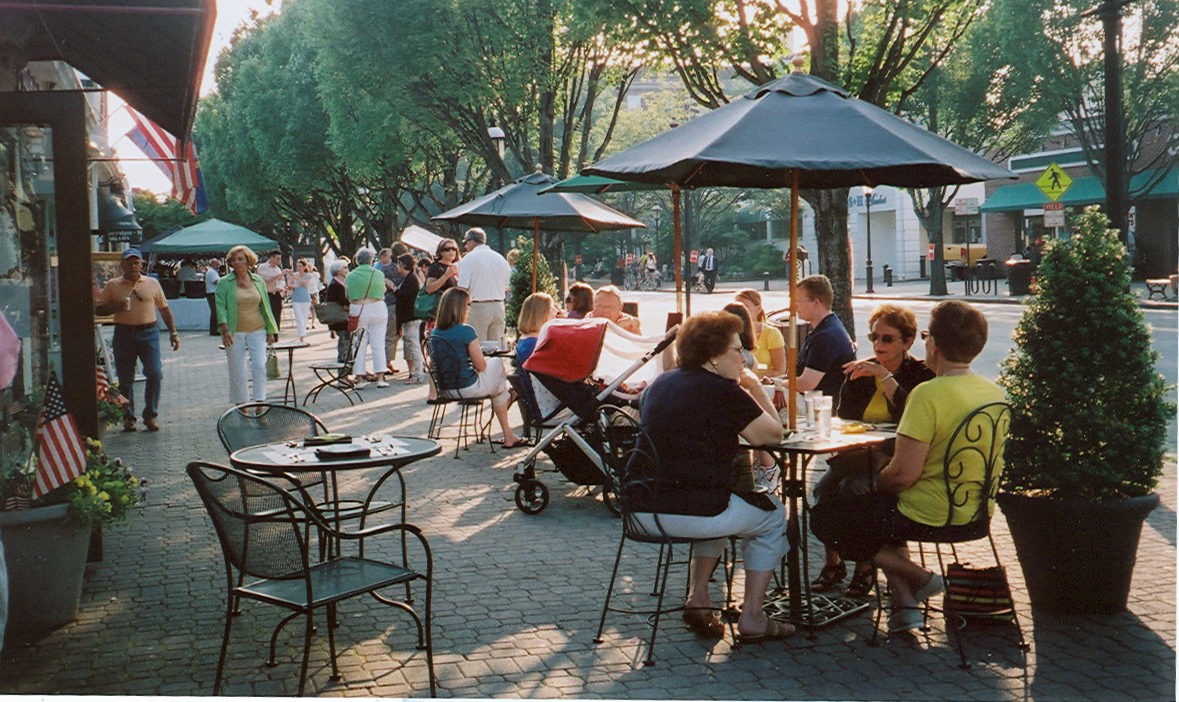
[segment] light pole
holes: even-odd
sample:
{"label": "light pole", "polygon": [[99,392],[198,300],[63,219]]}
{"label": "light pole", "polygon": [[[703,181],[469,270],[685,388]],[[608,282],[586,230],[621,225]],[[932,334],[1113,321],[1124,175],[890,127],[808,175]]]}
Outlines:
{"label": "light pole", "polygon": [[772,213],[770,210],[766,210],[763,216],[766,223],[766,239],[767,243],[772,242]]}
{"label": "light pole", "polygon": [[658,238],[659,234],[662,208],[656,203],[652,208],[654,220],[654,245],[653,249],[658,256]]}
{"label": "light pole", "polygon": [[[492,119],[487,131],[487,135],[496,148],[501,165],[504,162],[506,135],[503,129],[498,127],[494,119]],[[500,253],[507,254],[504,243],[504,236],[502,228],[498,228],[498,241]],[[503,179],[497,176],[496,181],[501,188],[504,184]]]}
{"label": "light pole", "polygon": [[871,250],[871,199],[873,192],[873,188],[865,186],[863,190],[865,200],[866,214],[866,286],[865,291],[868,293],[874,293],[873,282],[873,264]]}

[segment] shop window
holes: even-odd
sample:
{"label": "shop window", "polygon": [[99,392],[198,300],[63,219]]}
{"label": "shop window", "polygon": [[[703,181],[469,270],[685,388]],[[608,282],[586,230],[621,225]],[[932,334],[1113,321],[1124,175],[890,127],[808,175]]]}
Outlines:
{"label": "shop window", "polygon": [[953,222],[952,243],[957,244],[976,244],[982,242],[982,223],[980,214],[972,215],[954,215]]}

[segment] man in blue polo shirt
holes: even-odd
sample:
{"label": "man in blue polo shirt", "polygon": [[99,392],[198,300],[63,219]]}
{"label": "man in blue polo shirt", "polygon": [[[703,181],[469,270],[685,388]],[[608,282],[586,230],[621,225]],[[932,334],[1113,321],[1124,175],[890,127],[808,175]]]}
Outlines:
{"label": "man in blue polo shirt", "polygon": [[798,316],[811,325],[812,330],[803,343],[796,364],[797,389],[801,392],[817,389],[826,395],[837,399],[844,379],[843,365],[855,359],[855,349],[844,325],[831,310],[833,299],[833,290],[829,279],[823,275],[813,275],[803,279],[798,283],[796,292]]}

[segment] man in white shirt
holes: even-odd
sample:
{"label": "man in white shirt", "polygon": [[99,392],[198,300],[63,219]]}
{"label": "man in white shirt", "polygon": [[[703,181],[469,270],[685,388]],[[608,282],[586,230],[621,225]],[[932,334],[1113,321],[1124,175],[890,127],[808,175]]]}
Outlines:
{"label": "man in white shirt", "polygon": [[269,302],[276,325],[281,326],[280,322],[282,310],[283,296],[282,290],[285,285],[285,276],[281,264],[281,253],[275,249],[268,257],[266,262],[258,265],[256,272],[265,282]]}
{"label": "man in white shirt", "polygon": [[473,327],[481,341],[499,340],[505,330],[505,295],[510,283],[510,266],[505,258],[486,245],[486,235],[481,228],[472,228],[464,235],[464,246],[467,253],[458,263],[457,286],[466,290],[470,293],[471,303],[468,324]]}
{"label": "man in white shirt", "polygon": [[204,278],[205,295],[210,309],[210,336],[220,336],[216,314],[215,297],[216,288],[221,276],[219,271],[220,263],[217,258],[209,259]]}

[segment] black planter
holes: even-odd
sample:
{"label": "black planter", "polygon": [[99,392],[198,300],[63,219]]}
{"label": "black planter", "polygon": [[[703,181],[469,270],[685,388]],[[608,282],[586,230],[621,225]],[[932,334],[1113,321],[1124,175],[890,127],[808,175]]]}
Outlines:
{"label": "black planter", "polygon": [[1079,614],[1120,612],[1125,611],[1143,522],[1160,501],[1158,495],[1100,501],[1069,500],[1000,493],[998,503],[1004,514],[1015,545],[1033,609]]}

